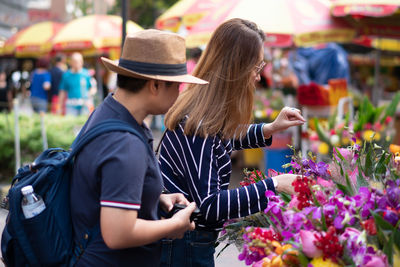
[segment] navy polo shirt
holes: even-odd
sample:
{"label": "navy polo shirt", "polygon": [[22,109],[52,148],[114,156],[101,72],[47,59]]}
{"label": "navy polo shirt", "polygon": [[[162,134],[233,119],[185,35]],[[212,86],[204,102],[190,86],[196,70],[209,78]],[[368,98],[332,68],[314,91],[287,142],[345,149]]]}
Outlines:
{"label": "navy polo shirt", "polygon": [[[157,212],[159,200],[163,185],[158,163],[154,155],[149,155],[147,145],[153,146],[153,138],[150,130],[144,126],[139,125],[126,108],[116,101],[110,94],[89,119],[82,130],[86,131],[103,120],[110,119],[119,119],[128,123],[137,130],[147,139],[149,144],[144,144],[137,136],[124,132],[112,132],[101,135],[84,147],[75,160],[71,184],[71,213],[74,230],[74,237],[76,241],[81,240],[86,230],[91,229],[100,222],[100,207],[108,207],[137,210],[139,219],[154,220],[159,219]],[[101,234],[91,242],[76,266],[158,266],[161,250],[159,242],[145,246],[119,250],[111,250],[105,244]]]}

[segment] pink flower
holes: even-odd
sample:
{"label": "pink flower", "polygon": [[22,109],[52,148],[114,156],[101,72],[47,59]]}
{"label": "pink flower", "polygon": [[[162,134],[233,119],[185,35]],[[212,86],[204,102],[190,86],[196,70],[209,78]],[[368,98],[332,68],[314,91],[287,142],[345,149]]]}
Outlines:
{"label": "pink flower", "polygon": [[372,259],[367,262],[365,262],[363,266],[366,267],[385,267],[387,266],[385,260],[381,257],[375,255],[370,258]]}
{"label": "pink flower", "polygon": [[357,183],[357,178],[359,173],[358,170],[358,166],[355,166],[355,169],[350,173],[349,177],[353,185],[356,185]]}
{"label": "pink flower", "polygon": [[376,122],[373,127],[373,130],[376,131],[380,131],[382,127],[382,125],[378,122]]}
{"label": "pink flower", "polygon": [[357,240],[361,233],[359,230],[352,227],[347,227],[344,233],[340,235],[339,240],[342,242],[348,240]]}
{"label": "pink flower", "polygon": [[387,116],[385,119],[385,124],[389,124],[393,119],[391,116]]}
{"label": "pink flower", "polygon": [[341,148],[335,147],[333,153],[334,153],[334,157],[340,162],[341,160],[338,155],[339,152],[342,156],[343,156],[345,160],[350,161],[352,157],[352,151],[349,149],[345,148]]}
{"label": "pink flower", "polygon": [[323,205],[327,203],[328,201],[325,194],[323,194],[325,193],[321,191],[317,191],[315,194],[316,198],[321,205]]}
{"label": "pink flower", "polygon": [[322,187],[331,188],[335,185],[334,184],[332,181],[323,179],[319,177],[317,179],[317,184],[321,185]]}
{"label": "pink flower", "polygon": [[313,258],[319,257],[322,256],[322,251],[315,246],[314,242],[316,239],[313,232],[305,230],[300,230],[300,236],[304,254],[308,257]]}
{"label": "pink flower", "polygon": [[299,200],[298,200],[296,195],[293,195],[291,200],[288,204],[288,208],[291,209],[298,206],[299,202]]}

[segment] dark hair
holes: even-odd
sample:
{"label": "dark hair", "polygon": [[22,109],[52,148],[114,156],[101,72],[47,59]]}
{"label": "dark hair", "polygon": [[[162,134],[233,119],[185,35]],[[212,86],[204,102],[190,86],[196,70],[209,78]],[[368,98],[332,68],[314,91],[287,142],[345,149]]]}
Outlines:
{"label": "dark hair", "polygon": [[132,77],[126,76],[119,74],[117,74],[117,86],[122,89],[135,93],[139,92],[145,85],[148,81],[148,80],[141,79]]}
{"label": "dark hair", "polygon": [[54,61],[56,63],[63,61],[66,57],[65,54],[59,53],[58,52],[55,56]]}
{"label": "dark hair", "polygon": [[196,59],[200,58],[201,54],[202,54],[202,50],[200,48],[196,47],[196,48],[191,49],[189,55],[190,53],[190,57],[193,58],[198,58]]}
{"label": "dark hair", "polygon": [[48,68],[48,67],[50,63],[48,58],[39,58],[37,62],[36,63],[36,67],[39,68],[46,68],[44,69]]}

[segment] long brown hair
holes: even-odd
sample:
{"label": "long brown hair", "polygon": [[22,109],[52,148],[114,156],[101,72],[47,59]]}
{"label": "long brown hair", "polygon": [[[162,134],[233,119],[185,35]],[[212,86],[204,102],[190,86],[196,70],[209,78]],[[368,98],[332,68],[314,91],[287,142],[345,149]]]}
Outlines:
{"label": "long brown hair", "polygon": [[243,134],[251,120],[254,90],[254,82],[251,78],[252,72],[259,61],[260,54],[265,36],[255,23],[245,20],[236,18],[225,22],[218,27],[213,34],[193,73],[197,77],[209,81],[209,85],[200,85],[190,84],[186,90],[182,92],[175,103],[167,113],[165,119],[165,124],[168,129],[174,130],[186,115],[188,115],[184,131],[186,135],[198,135],[203,137],[212,136],[219,134],[226,139],[234,137],[238,133]]}

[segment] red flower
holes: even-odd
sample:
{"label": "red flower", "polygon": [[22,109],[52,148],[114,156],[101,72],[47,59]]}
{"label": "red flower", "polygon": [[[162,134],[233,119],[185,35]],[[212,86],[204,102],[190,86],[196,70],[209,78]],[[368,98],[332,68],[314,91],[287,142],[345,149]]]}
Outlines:
{"label": "red flower", "polygon": [[334,226],[330,226],[327,232],[325,233],[316,233],[315,236],[316,240],[314,242],[315,246],[323,252],[323,256],[324,260],[328,258],[332,260],[334,262],[338,262],[338,259],[342,257],[343,251],[343,246],[339,243],[339,239],[336,233],[336,230]]}
{"label": "red flower", "polygon": [[294,189],[297,194],[298,204],[297,208],[301,210],[306,207],[310,206],[312,202],[312,195],[310,187],[311,186],[313,181],[304,176],[305,177],[298,176],[297,178],[292,184],[294,187]]}
{"label": "red flower", "polygon": [[371,218],[362,222],[361,223],[362,227],[366,230],[369,235],[376,235],[377,233],[377,231],[375,223],[373,218]]}

